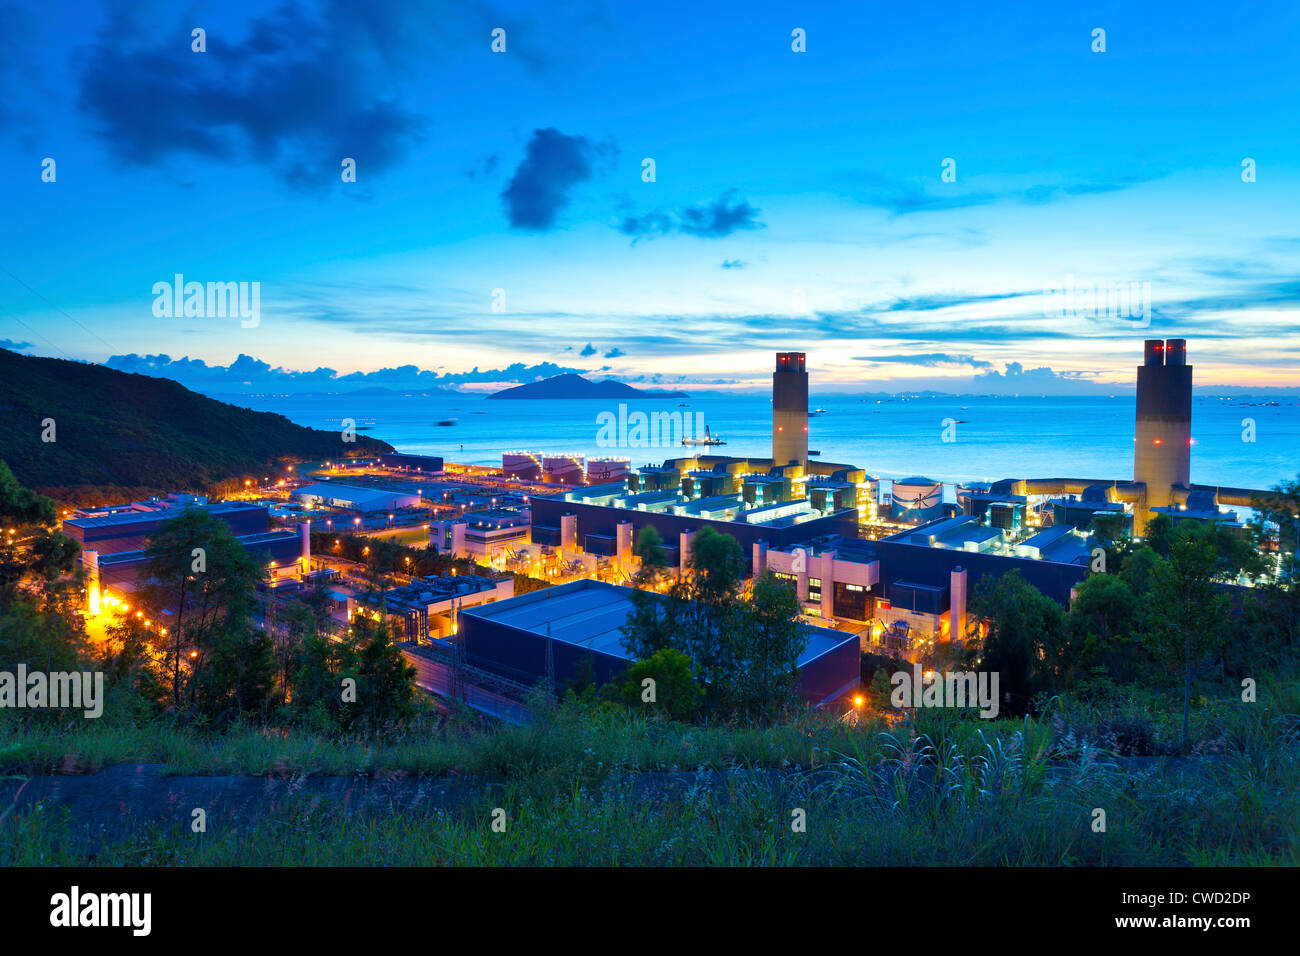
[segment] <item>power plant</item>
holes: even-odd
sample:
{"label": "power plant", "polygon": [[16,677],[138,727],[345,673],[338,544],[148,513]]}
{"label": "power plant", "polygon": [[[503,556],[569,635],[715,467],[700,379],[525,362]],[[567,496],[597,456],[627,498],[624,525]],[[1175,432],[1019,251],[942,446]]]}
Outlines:
{"label": "power plant", "polygon": [[773,460],[778,467],[793,464],[806,467],[808,456],[808,375],[805,364],[805,352],[778,352],[776,356],[776,368],[773,375],[772,402],[773,428],[772,438]]}
{"label": "power plant", "polygon": [[1191,412],[1192,400],[1192,367],[1186,363],[1186,343],[1184,339],[1146,340],[1144,347],[1144,364],[1137,369],[1134,482],[1145,485],[1145,507],[1135,508],[1135,533],[1141,535],[1149,518],[1150,509],[1174,504],[1176,490],[1186,492],[1190,487]]}

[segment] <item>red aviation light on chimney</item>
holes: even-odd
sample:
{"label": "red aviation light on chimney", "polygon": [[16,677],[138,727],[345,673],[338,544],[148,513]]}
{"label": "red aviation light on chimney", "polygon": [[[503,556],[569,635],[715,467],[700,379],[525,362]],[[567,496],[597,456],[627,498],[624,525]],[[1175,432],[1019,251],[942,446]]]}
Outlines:
{"label": "red aviation light on chimney", "polygon": [[806,432],[808,431],[808,426],[806,425],[803,426],[803,431]]}
{"label": "red aviation light on chimney", "polygon": [[1159,438],[1155,438],[1154,440],[1153,438],[1153,444],[1157,445],[1161,445],[1163,441]]}

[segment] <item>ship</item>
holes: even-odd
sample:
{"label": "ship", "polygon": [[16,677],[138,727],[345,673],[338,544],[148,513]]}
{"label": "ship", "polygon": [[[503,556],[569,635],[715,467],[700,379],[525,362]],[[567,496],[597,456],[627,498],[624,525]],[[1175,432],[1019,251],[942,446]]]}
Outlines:
{"label": "ship", "polygon": [[709,426],[706,426],[704,438],[683,438],[681,444],[685,446],[717,446],[727,444],[723,439],[711,436]]}

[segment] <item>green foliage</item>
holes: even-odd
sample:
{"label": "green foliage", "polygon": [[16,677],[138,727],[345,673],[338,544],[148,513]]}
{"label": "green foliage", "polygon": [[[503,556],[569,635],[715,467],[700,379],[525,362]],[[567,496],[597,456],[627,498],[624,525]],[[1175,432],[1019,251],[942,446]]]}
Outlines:
{"label": "green foliage", "polygon": [[[7,410],[0,420],[0,445],[14,472],[25,484],[65,499],[86,497],[87,485],[98,492],[124,486],[136,493],[184,488],[202,489],[235,476],[266,476],[279,459],[318,460],[378,454],[393,449],[385,443],[359,434],[354,443],[343,443],[341,433],[302,428],[279,414],[251,411],[205,397],[167,379],[119,372],[100,365],[21,355],[0,348],[0,406]],[[37,424],[48,417],[56,421],[56,441],[43,443]],[[5,495],[0,471],[0,500]]]}
{"label": "green foliage", "polygon": [[305,643],[300,667],[291,685],[291,711],[300,722],[317,729],[374,730],[401,723],[419,713],[424,702],[414,684],[416,672],[392,641],[386,624],[357,616],[346,634],[337,639],[310,637]]}
{"label": "green foliage", "polygon": [[1017,570],[983,581],[971,602],[971,612],[989,622],[987,634],[983,642],[981,664],[982,668],[999,674],[999,690],[1004,696],[1003,710],[1013,714],[1024,713],[1035,696],[1055,687],[1064,658],[1065,613],[1058,604],[1027,583]]}
{"label": "green foliage", "polygon": [[[688,721],[697,718],[704,699],[704,693],[689,659],[685,654],[671,648],[661,648],[645,659],[637,661],[602,689],[602,696],[637,711],[671,720]],[[653,680],[654,700],[648,700],[647,679]]]}
{"label": "green foliage", "polygon": [[[790,586],[769,573],[757,578],[749,595],[744,594],[745,555],[736,539],[706,526],[696,532],[685,572],[671,587],[666,596],[639,588],[632,593],[633,610],[622,630],[624,646],[635,660],[646,660],[670,648],[685,656],[704,688],[708,712],[716,714],[739,715],[765,723],[796,706],[799,677],[796,661],[806,643],[798,625],[799,604]],[[653,556],[654,538],[642,536],[648,552]]]}
{"label": "green foliage", "polygon": [[0,520],[6,529],[12,526],[40,525],[45,526],[52,525],[57,519],[57,510],[54,502],[50,498],[38,494],[21,485],[5,460],[0,460]]}

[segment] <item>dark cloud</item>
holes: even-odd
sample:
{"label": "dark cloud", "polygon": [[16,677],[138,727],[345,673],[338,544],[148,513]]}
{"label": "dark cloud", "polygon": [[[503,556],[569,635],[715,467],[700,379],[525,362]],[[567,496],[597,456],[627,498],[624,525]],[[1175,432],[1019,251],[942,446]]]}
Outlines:
{"label": "dark cloud", "polygon": [[32,343],[26,342],[21,342],[8,339],[0,339],[0,348],[16,351],[23,351],[32,347]]}
{"label": "dark cloud", "polygon": [[610,145],[594,145],[584,137],[567,135],[553,128],[535,130],[521,162],[501,195],[510,224],[513,228],[544,231],[554,227],[558,214],[569,204],[571,191],[574,186],[591,178],[593,160],[613,151]]}
{"label": "dark cloud", "polygon": [[604,358],[615,358],[624,356],[625,354],[620,348],[615,347],[612,348],[604,354]]}
{"label": "dark cloud", "polygon": [[738,231],[763,228],[764,224],[758,221],[759,210],[746,200],[735,200],[736,190],[729,190],[713,202],[684,208],[678,212],[652,211],[640,216],[634,215],[625,216],[616,227],[625,235],[634,237],[634,241],[677,233],[704,238],[722,238]]}
{"label": "dark cloud", "polygon": [[581,357],[589,357],[595,355],[598,351],[592,343],[587,343],[579,353]]}
{"label": "dark cloud", "polygon": [[745,268],[747,265],[746,261],[735,259],[723,260],[720,267],[725,270],[741,269]]}
{"label": "dark cloud", "polygon": [[325,0],[317,5],[284,4],[273,13],[251,19],[241,36],[209,29],[206,53],[191,52],[189,19],[160,26],[123,6],[112,11],[89,52],[79,79],[79,104],[92,120],[95,131],[115,156],[127,164],[152,167],[182,153],[223,161],[241,160],[268,161],[292,185],[337,183],[343,157],[356,159],[359,179],[392,166],[420,136],[425,119],[404,107],[393,93],[392,78],[413,65],[429,32],[421,17],[430,13],[428,3],[365,12],[339,0]]}

